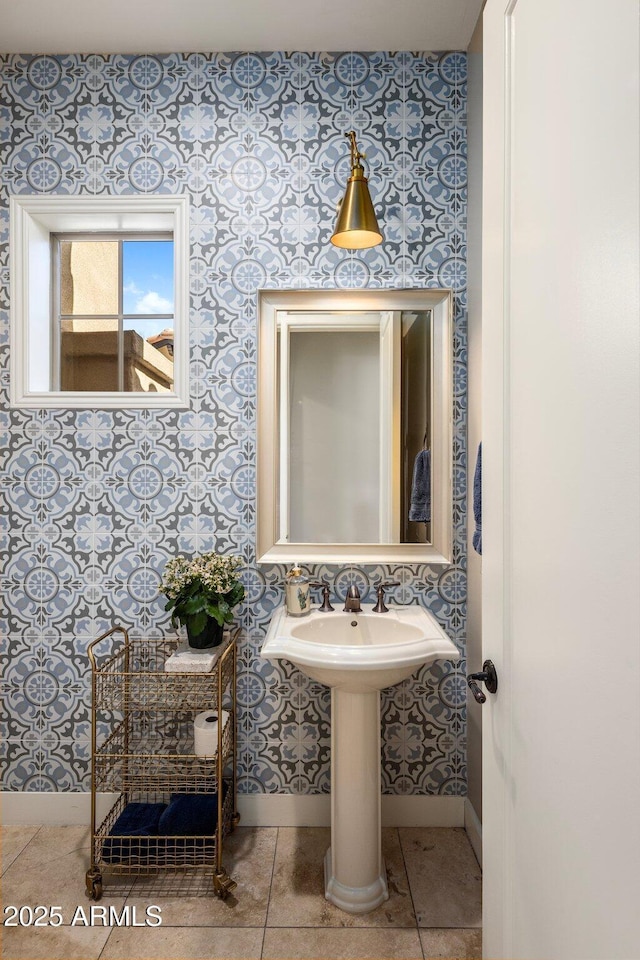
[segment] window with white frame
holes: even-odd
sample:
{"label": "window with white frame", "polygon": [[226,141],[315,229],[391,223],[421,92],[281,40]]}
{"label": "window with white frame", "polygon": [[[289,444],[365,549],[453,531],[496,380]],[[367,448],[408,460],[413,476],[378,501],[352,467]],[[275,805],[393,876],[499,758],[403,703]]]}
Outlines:
{"label": "window with white frame", "polygon": [[13,407],[186,407],[188,398],[188,203],[185,197],[13,197],[11,207],[12,292],[11,297],[12,346],[11,397]]}

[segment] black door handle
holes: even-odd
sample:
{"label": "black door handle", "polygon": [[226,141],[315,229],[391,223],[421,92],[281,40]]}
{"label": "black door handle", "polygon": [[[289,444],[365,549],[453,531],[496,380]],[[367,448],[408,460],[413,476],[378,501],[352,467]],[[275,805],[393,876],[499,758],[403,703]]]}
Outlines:
{"label": "black door handle", "polygon": [[483,704],[486,700],[486,696],[477,684],[482,681],[486,686],[488,692],[493,694],[497,693],[498,683],[496,668],[491,660],[485,660],[483,664],[483,668],[482,672],[474,673],[468,676],[467,681],[468,685],[472,692],[476,702]]}

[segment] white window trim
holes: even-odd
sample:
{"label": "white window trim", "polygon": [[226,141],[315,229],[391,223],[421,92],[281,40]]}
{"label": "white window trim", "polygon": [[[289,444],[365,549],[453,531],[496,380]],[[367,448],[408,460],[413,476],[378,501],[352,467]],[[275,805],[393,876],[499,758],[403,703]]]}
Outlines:
{"label": "white window trim", "polygon": [[[10,405],[14,408],[77,408],[84,409],[187,408],[189,404],[189,205],[188,196],[120,196],[12,196],[10,201],[11,344]],[[48,369],[47,343],[51,346],[51,234],[66,232],[137,232],[172,231],[174,244],[174,391],[167,393],[49,391],[31,388],[35,361],[40,360],[43,369]],[[44,341],[45,328],[48,340]]]}

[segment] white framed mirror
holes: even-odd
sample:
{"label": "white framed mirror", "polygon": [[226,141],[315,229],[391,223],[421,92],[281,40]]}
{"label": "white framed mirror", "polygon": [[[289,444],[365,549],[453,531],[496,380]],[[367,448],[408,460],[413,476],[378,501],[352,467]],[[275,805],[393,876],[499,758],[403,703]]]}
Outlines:
{"label": "white framed mirror", "polygon": [[313,562],[336,563],[416,562],[448,564],[452,559],[452,299],[450,290],[265,290],[259,292],[257,451],[257,558],[259,563]]}

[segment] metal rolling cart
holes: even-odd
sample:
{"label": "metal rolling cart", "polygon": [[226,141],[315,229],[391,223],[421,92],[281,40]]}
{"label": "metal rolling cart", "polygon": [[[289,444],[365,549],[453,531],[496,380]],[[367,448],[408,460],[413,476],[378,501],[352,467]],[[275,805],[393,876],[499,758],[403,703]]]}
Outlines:
{"label": "metal rolling cart", "polygon": [[[92,673],[91,864],[86,874],[87,895],[94,900],[101,899],[105,875],[147,876],[157,871],[173,871],[175,875],[196,870],[211,870],[215,895],[224,900],[237,885],[222,867],[223,841],[239,822],[236,805],[236,635],[225,632],[213,669],[207,673],[165,673],[164,663],[177,647],[177,640],[157,639],[133,640],[123,626],[115,626],[90,644],[88,651]],[[168,804],[175,795],[201,801],[203,797],[210,810],[215,811],[215,827],[198,835],[169,835],[119,831],[120,818],[129,804]],[[211,709],[218,711],[217,752],[204,758],[193,753],[193,719],[198,712]],[[104,799],[111,803],[105,816],[97,820],[98,802]]]}

